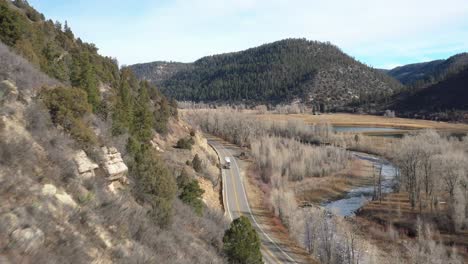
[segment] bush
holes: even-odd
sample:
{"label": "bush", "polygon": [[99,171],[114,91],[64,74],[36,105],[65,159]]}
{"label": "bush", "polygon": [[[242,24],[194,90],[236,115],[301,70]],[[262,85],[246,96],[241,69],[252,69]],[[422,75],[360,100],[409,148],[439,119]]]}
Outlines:
{"label": "bush", "polygon": [[186,149],[191,150],[194,143],[194,142],[193,138],[189,137],[187,138],[183,138],[178,140],[176,147],[182,149]]}
{"label": "bush", "polygon": [[191,179],[186,170],[183,170],[177,180],[178,185],[180,192],[179,197],[181,201],[188,205],[192,207],[198,215],[202,215],[203,211],[203,206],[202,197],[204,190],[200,188],[199,182],[195,179]]}
{"label": "bush", "polygon": [[97,139],[94,133],[86,124],[83,119],[85,115],[91,113],[91,106],[87,101],[87,96],[85,92],[79,89],[59,87],[51,90],[45,90],[41,93],[41,97],[45,105],[48,109],[54,124],[62,126],[65,130],[71,134],[74,139],[83,144],[96,144]]}
{"label": "bush", "polygon": [[226,230],[225,234],[223,238],[224,246],[224,250],[228,258],[230,263],[263,263],[261,254],[260,249],[260,240],[255,230],[252,226],[249,220],[244,216],[240,216],[242,217],[236,219],[231,223],[230,228]]}
{"label": "bush", "polygon": [[142,200],[151,204],[153,208],[153,215],[157,223],[162,226],[166,226],[170,223],[172,212],[172,205],[176,194],[177,188],[175,180],[173,176],[169,172],[157,155],[150,147],[143,145],[140,150],[135,156],[135,163],[131,171],[137,181],[137,193]]}
{"label": "bush", "polygon": [[197,153],[192,160],[192,165],[195,171],[199,173],[201,172],[203,168],[202,167],[202,161],[199,157]]}

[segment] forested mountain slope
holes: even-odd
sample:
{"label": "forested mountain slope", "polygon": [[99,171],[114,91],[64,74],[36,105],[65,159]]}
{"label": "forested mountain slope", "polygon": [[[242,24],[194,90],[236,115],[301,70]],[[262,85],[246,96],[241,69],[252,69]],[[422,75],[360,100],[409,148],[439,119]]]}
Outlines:
{"label": "forested mountain slope", "polygon": [[437,60],[428,62],[411,64],[398,67],[385,72],[406,85],[414,86],[417,88],[421,88],[433,84],[446,78],[448,75],[456,73],[462,70],[468,66],[468,53],[461,53],[444,60]]}
{"label": "forested mountain slope", "polygon": [[468,67],[466,69],[456,74],[451,75],[439,82],[417,91],[416,92],[397,101],[392,107],[399,112],[408,114],[412,116],[416,115],[420,117],[427,118],[444,120],[461,121],[461,120],[468,121],[468,114],[466,114],[468,110]]}
{"label": "forested mountain slope", "polygon": [[169,62],[162,61],[153,62],[147,63],[137,64],[129,66],[138,78],[146,80],[154,84],[159,86],[162,82],[170,78],[177,73],[182,70],[186,70],[191,68],[193,64],[189,63]]}
{"label": "forested mountain slope", "polygon": [[[370,68],[347,55],[335,46],[331,44],[301,39],[287,39],[239,52],[217,55],[201,58],[185,69],[180,69],[170,77],[160,82],[160,88],[166,94],[179,100],[204,101],[266,103],[281,103],[299,100],[305,103],[313,104],[328,108],[340,107],[352,103],[362,103],[386,97],[400,90],[402,86],[397,81],[377,70]],[[155,73],[149,69],[141,72],[149,72],[141,76],[146,79],[154,79]]]}

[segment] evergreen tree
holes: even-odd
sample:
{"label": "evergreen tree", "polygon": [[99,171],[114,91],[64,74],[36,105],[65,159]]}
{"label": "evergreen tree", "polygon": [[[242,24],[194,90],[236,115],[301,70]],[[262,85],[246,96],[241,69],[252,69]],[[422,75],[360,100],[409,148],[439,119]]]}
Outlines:
{"label": "evergreen tree", "polygon": [[260,240],[255,230],[252,226],[248,218],[242,216],[234,220],[231,224],[229,229],[225,233],[223,238],[224,246],[224,250],[228,258],[230,263],[234,263],[238,264],[245,263],[250,263],[254,264],[259,263],[263,263],[261,254],[260,249]]}
{"label": "evergreen tree", "polygon": [[119,135],[129,131],[131,126],[133,123],[133,110],[134,102],[131,91],[130,85],[128,81],[128,73],[122,72],[121,80],[119,86],[118,92],[115,105],[113,111],[113,126],[112,131],[114,135]]}
{"label": "evergreen tree", "polygon": [[142,200],[151,204],[153,208],[152,213],[157,223],[164,227],[170,223],[172,211],[172,205],[177,191],[177,187],[175,179],[164,165],[155,152],[149,145],[143,145],[138,153],[135,154],[135,164],[131,167],[131,172],[135,177],[137,181],[136,192]]}
{"label": "evergreen tree", "polygon": [[15,44],[22,36],[25,33],[26,25],[21,19],[20,13],[10,10],[6,2],[2,1],[0,3],[0,40],[6,44],[10,46],[14,46]]}
{"label": "evergreen tree", "polygon": [[177,182],[180,192],[179,197],[181,201],[187,204],[193,208],[198,215],[202,215],[203,209],[202,194],[203,196],[204,190],[200,186],[198,181],[195,179],[191,179],[186,170],[184,169],[181,173],[177,180]]}
{"label": "evergreen tree", "polygon": [[65,35],[70,39],[74,39],[74,35],[71,29],[68,25],[68,23],[69,22],[65,21],[64,30]]}
{"label": "evergreen tree", "polygon": [[147,143],[151,140],[153,133],[152,129],[153,127],[153,118],[152,113],[149,108],[150,101],[147,88],[149,87],[143,82],[139,90],[134,110],[134,115],[132,129],[132,133],[139,141],[143,143]]}

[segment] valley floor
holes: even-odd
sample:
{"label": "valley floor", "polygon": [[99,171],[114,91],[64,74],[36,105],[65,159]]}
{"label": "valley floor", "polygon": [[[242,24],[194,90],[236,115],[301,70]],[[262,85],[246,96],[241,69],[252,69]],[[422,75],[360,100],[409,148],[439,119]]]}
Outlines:
{"label": "valley floor", "polygon": [[260,114],[258,117],[265,120],[282,121],[286,121],[292,119],[297,119],[302,120],[306,123],[310,124],[324,122],[328,122],[333,125],[344,126],[362,126],[385,127],[389,127],[405,129],[433,129],[451,131],[468,131],[468,124],[450,123],[416,119],[398,118],[389,118],[381,116],[341,113],[334,113],[330,114],[322,114],[318,115],[306,114]]}

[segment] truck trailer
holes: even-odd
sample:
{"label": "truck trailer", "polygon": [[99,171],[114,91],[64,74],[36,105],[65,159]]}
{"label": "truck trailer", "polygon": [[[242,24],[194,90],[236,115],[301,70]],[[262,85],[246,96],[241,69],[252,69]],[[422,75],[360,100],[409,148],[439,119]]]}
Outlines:
{"label": "truck trailer", "polygon": [[225,169],[230,169],[231,162],[229,157],[225,157],[225,161],[224,166]]}

